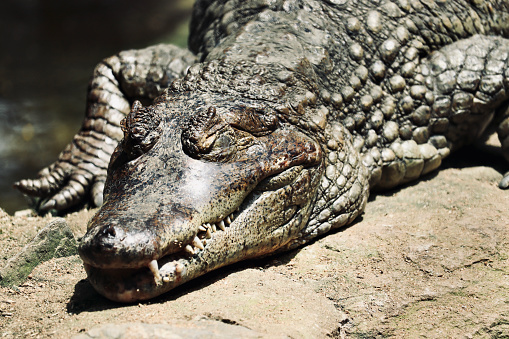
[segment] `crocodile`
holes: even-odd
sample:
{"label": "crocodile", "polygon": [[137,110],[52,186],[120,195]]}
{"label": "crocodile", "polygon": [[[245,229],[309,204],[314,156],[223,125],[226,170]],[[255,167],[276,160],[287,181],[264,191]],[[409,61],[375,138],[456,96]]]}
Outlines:
{"label": "crocodile", "polygon": [[[21,180],[14,185],[27,195],[38,197],[40,210],[63,210],[86,202],[101,207],[89,223],[78,249],[90,282],[100,294],[122,303],[150,299],[221,266],[296,248],[316,238],[353,222],[363,212],[369,193],[402,185],[437,169],[451,152],[480,138],[489,126],[497,129],[503,155],[509,159],[509,67],[509,1],[382,0],[219,0],[199,0],[194,6],[187,49],[165,44],[121,52],[98,63],[89,87],[85,120],[79,132],[54,163],[40,172],[38,178]],[[500,188],[509,187],[509,173],[500,180]]]}

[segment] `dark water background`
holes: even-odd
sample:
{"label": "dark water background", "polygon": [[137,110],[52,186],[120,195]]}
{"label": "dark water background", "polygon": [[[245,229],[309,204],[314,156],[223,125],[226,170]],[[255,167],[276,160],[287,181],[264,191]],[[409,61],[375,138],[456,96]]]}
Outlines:
{"label": "dark water background", "polygon": [[169,42],[186,46],[187,28],[193,0],[0,0],[0,207],[10,213],[28,207],[22,194],[12,188],[12,182],[24,178],[33,178],[41,168],[52,163],[79,128],[84,114],[86,89],[94,66],[102,59],[124,49],[141,48],[160,42]]}

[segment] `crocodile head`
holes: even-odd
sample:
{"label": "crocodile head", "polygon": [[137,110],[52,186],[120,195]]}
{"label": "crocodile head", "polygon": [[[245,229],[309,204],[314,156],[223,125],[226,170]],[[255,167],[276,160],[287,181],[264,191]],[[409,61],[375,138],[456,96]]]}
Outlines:
{"label": "crocodile head", "polygon": [[242,106],[224,103],[220,106],[205,104],[186,105],[184,100],[166,99],[144,108],[136,101],[131,112],[123,121],[124,138],[119,144],[110,161],[104,194],[104,204],[89,223],[87,233],[80,241],[79,252],[91,283],[101,294],[113,300],[127,302],[151,298],[216,268],[241,260],[265,255],[273,252],[297,238],[302,227],[307,221],[323,167],[321,149],[317,142],[292,126],[281,123],[275,114],[253,104]]}

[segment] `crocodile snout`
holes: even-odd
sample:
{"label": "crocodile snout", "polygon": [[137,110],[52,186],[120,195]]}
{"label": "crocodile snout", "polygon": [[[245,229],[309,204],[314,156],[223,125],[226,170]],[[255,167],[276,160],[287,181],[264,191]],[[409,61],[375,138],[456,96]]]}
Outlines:
{"label": "crocodile snout", "polygon": [[130,234],[120,226],[109,224],[95,228],[93,232],[89,232],[80,240],[79,249],[79,253],[84,262],[98,267],[107,268],[131,268],[145,266],[155,258],[157,258],[160,252],[158,243],[153,235],[147,231]]}

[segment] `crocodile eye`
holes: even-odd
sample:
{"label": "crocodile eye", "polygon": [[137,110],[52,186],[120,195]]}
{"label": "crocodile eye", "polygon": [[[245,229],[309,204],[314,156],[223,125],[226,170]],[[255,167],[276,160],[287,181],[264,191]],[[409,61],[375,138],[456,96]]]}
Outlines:
{"label": "crocodile eye", "polygon": [[190,119],[188,126],[183,131],[181,136],[182,146],[185,153],[191,157],[197,159],[201,159],[210,161],[225,162],[231,159],[237,150],[237,137],[233,128],[227,123],[216,113],[216,109],[212,106],[206,111],[199,113]]}
{"label": "crocodile eye", "polygon": [[149,151],[157,141],[160,135],[160,131],[159,127],[161,119],[152,106],[143,107],[139,101],[134,101],[131,111],[121,122],[121,128],[124,133],[124,137],[122,144],[124,150],[128,156],[129,160],[131,160]]}
{"label": "crocodile eye", "polygon": [[219,161],[224,162],[230,160],[237,151],[237,146],[235,136],[231,131],[227,130],[222,132],[217,135],[211,147],[209,153],[205,157],[210,160]]}

